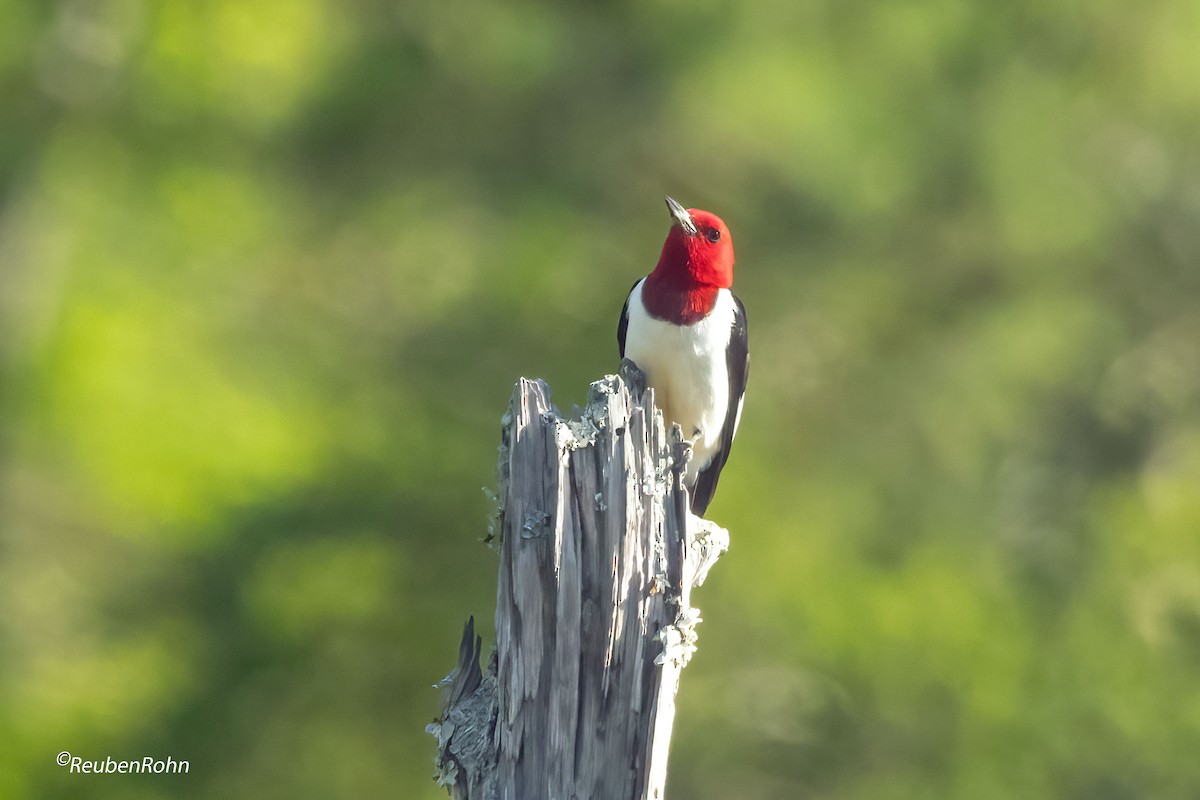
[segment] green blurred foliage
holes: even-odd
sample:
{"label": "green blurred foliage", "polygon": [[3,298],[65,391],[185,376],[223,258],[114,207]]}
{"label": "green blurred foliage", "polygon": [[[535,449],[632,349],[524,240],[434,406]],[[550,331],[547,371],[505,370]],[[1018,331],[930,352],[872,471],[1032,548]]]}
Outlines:
{"label": "green blurred foliage", "polygon": [[[482,545],[501,414],[516,376],[547,377],[566,407],[616,364],[613,328],[626,288],[652,265],[667,224],[663,193],[723,215],[738,241],[738,289],[750,311],[755,366],[742,432],[712,515],[733,530],[733,549],[700,592],[702,648],[685,675],[672,758],[671,798],[1052,798],[1100,800],[1195,798],[1200,792],[1200,75],[1200,6],[1189,0],[1012,3],[659,0],[605,4],[292,0],[0,0],[0,797],[433,798],[432,740],[424,733],[466,615],[492,612],[495,556]],[[191,761],[190,776],[77,776],[53,764],[60,749],[88,757],[173,756]]]}

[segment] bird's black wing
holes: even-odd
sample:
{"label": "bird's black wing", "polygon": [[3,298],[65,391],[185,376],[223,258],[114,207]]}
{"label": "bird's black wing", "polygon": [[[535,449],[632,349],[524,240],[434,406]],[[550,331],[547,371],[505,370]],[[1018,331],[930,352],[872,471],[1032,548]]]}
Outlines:
{"label": "bird's black wing", "polygon": [[625,351],[625,347],[628,324],[628,314],[629,298],[634,290],[642,279],[638,279],[632,286],[624,304],[621,313],[617,331],[617,338],[620,357],[624,359]]}
{"label": "bird's black wing", "polygon": [[720,473],[727,460],[738,424],[748,377],[749,363],[747,318],[744,304],[734,295],[735,311],[731,334],[726,354],[729,379],[729,398],[726,416],[721,433],[721,445],[706,468],[699,473],[691,495],[692,512],[699,516],[704,514],[715,492]]}

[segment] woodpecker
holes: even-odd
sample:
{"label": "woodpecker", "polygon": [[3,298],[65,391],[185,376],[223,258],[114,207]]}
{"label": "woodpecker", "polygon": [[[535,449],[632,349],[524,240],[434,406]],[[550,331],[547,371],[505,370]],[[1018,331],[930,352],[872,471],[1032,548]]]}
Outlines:
{"label": "woodpecker", "polygon": [[621,357],[634,361],[645,375],[668,425],[677,422],[692,445],[692,456],[683,479],[691,497],[691,513],[702,517],[710,503],[740,420],[749,366],[747,319],[743,304],[732,292],[734,253],[729,230],[719,216],[703,210],[686,209],[669,196],[665,199],[673,220],[655,269],[633,285],[622,310],[617,335]]}

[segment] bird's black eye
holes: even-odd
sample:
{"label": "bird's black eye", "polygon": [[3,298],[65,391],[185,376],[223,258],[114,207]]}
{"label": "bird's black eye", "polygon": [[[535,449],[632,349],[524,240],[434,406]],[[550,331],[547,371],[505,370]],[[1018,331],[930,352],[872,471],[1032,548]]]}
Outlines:
{"label": "bird's black eye", "polygon": [[704,235],[707,240],[712,243],[715,243],[719,241],[721,236],[720,231],[714,228],[709,228],[704,231]]}

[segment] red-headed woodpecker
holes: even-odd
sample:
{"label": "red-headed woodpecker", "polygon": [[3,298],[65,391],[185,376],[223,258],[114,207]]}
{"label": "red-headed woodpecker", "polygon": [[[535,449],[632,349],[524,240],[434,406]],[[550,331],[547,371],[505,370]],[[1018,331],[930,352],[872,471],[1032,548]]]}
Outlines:
{"label": "red-headed woodpecker", "polygon": [[732,292],[734,253],[729,231],[722,219],[707,211],[686,209],[670,197],[665,198],[673,220],[656,267],[649,275],[634,284],[622,310],[617,335],[621,356],[634,361],[645,375],[668,425],[677,422],[694,449],[685,476],[694,515],[703,515],[712,499],[720,473],[727,459],[740,419],[749,365],[746,312],[742,303]]}

